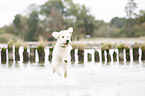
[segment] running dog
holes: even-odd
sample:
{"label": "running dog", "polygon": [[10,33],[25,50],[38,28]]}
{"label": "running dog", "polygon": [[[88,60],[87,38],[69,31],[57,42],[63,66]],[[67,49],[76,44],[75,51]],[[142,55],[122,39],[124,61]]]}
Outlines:
{"label": "running dog", "polygon": [[59,65],[62,65],[64,72],[64,78],[68,77],[67,76],[67,66],[70,60],[70,52],[72,48],[70,44],[71,40],[70,40],[73,30],[73,28],[71,27],[67,30],[63,30],[59,32],[53,32],[52,35],[55,39],[57,39],[56,45],[54,46],[52,58],[53,73],[54,73],[56,72],[60,77],[62,74],[59,68]]}

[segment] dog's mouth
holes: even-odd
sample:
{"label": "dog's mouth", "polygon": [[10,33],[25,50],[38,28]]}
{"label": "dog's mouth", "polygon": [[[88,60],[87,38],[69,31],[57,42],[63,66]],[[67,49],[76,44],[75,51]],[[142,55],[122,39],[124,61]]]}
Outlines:
{"label": "dog's mouth", "polygon": [[70,42],[66,42],[65,45],[68,45],[69,43]]}
{"label": "dog's mouth", "polygon": [[66,43],[62,43],[61,46],[65,48],[69,45],[69,42],[64,42]]}
{"label": "dog's mouth", "polygon": [[62,43],[63,46],[68,46],[69,43]]}
{"label": "dog's mouth", "polygon": [[61,44],[68,46],[67,45],[69,44],[69,40],[65,40],[67,41]]}
{"label": "dog's mouth", "polygon": [[61,46],[66,47],[69,45],[70,41],[68,40],[64,41],[66,42],[61,43]]}

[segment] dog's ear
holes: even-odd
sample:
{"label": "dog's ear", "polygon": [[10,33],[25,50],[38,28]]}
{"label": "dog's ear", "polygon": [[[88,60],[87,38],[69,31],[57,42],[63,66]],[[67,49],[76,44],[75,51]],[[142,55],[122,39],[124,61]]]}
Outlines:
{"label": "dog's ear", "polygon": [[68,30],[69,34],[72,35],[73,29],[71,26]]}
{"label": "dog's ear", "polygon": [[59,35],[59,32],[53,32],[52,35],[55,39],[58,39]]}

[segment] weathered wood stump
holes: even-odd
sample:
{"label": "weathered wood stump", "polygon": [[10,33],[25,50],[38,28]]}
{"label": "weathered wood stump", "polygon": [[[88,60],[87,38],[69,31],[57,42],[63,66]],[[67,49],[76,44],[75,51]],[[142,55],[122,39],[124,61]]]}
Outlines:
{"label": "weathered wood stump", "polygon": [[109,48],[107,51],[106,49],[107,55],[107,62],[110,62],[111,60],[111,56],[109,52]]}
{"label": "weathered wood stump", "polygon": [[94,54],[95,58],[95,61],[98,62],[100,61],[99,52],[97,51],[96,50]]}
{"label": "weathered wood stump", "polygon": [[45,55],[44,48],[37,48],[39,57],[39,63],[44,63]]}
{"label": "weathered wood stump", "polygon": [[2,48],[1,53],[1,58],[2,64],[5,64],[6,62],[6,48]]}
{"label": "weathered wood stump", "polygon": [[27,49],[24,49],[23,56],[23,63],[27,63],[29,59],[28,56],[28,54]]}
{"label": "weathered wood stump", "polygon": [[125,49],[122,48],[117,50],[119,50],[119,61],[123,61],[124,59],[124,55],[123,50]]}
{"label": "weathered wood stump", "polygon": [[116,61],[117,61],[117,53],[115,52],[113,52],[113,60]]}
{"label": "weathered wood stump", "polygon": [[36,48],[30,48],[30,62],[33,62],[34,64],[35,60],[35,55],[36,51],[35,53]]}
{"label": "weathered wood stump", "polygon": [[53,61],[52,60],[53,48],[49,48],[49,61]]}
{"label": "weathered wood stump", "polygon": [[78,50],[78,57],[79,63],[85,62],[84,61],[84,50]]}
{"label": "weathered wood stump", "polygon": [[139,59],[139,48],[133,48],[133,59],[134,61],[138,61]]}
{"label": "weathered wood stump", "polygon": [[13,48],[8,46],[8,55],[9,61],[13,61]]}
{"label": "weathered wood stump", "polygon": [[71,56],[71,62],[75,62],[75,49],[72,49],[70,54]]}
{"label": "weathered wood stump", "polygon": [[129,61],[130,61],[130,49],[125,49],[126,53],[126,60]]}
{"label": "weathered wood stump", "polygon": [[19,50],[19,48],[15,48],[15,61],[20,61]]}

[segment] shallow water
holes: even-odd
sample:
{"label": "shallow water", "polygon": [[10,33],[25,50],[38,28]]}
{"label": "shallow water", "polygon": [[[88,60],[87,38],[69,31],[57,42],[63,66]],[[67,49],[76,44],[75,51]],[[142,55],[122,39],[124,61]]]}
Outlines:
{"label": "shallow water", "polygon": [[84,65],[71,65],[68,70],[68,76],[67,78],[63,78],[63,76],[57,76],[57,73],[53,74],[52,71],[51,65],[49,64],[41,65],[43,64],[18,64],[9,66],[5,64],[4,65],[0,65],[0,95],[3,96],[145,96],[145,69],[144,65],[140,65],[136,63],[132,64],[124,65],[115,64],[110,65],[94,64],[89,63]]}

